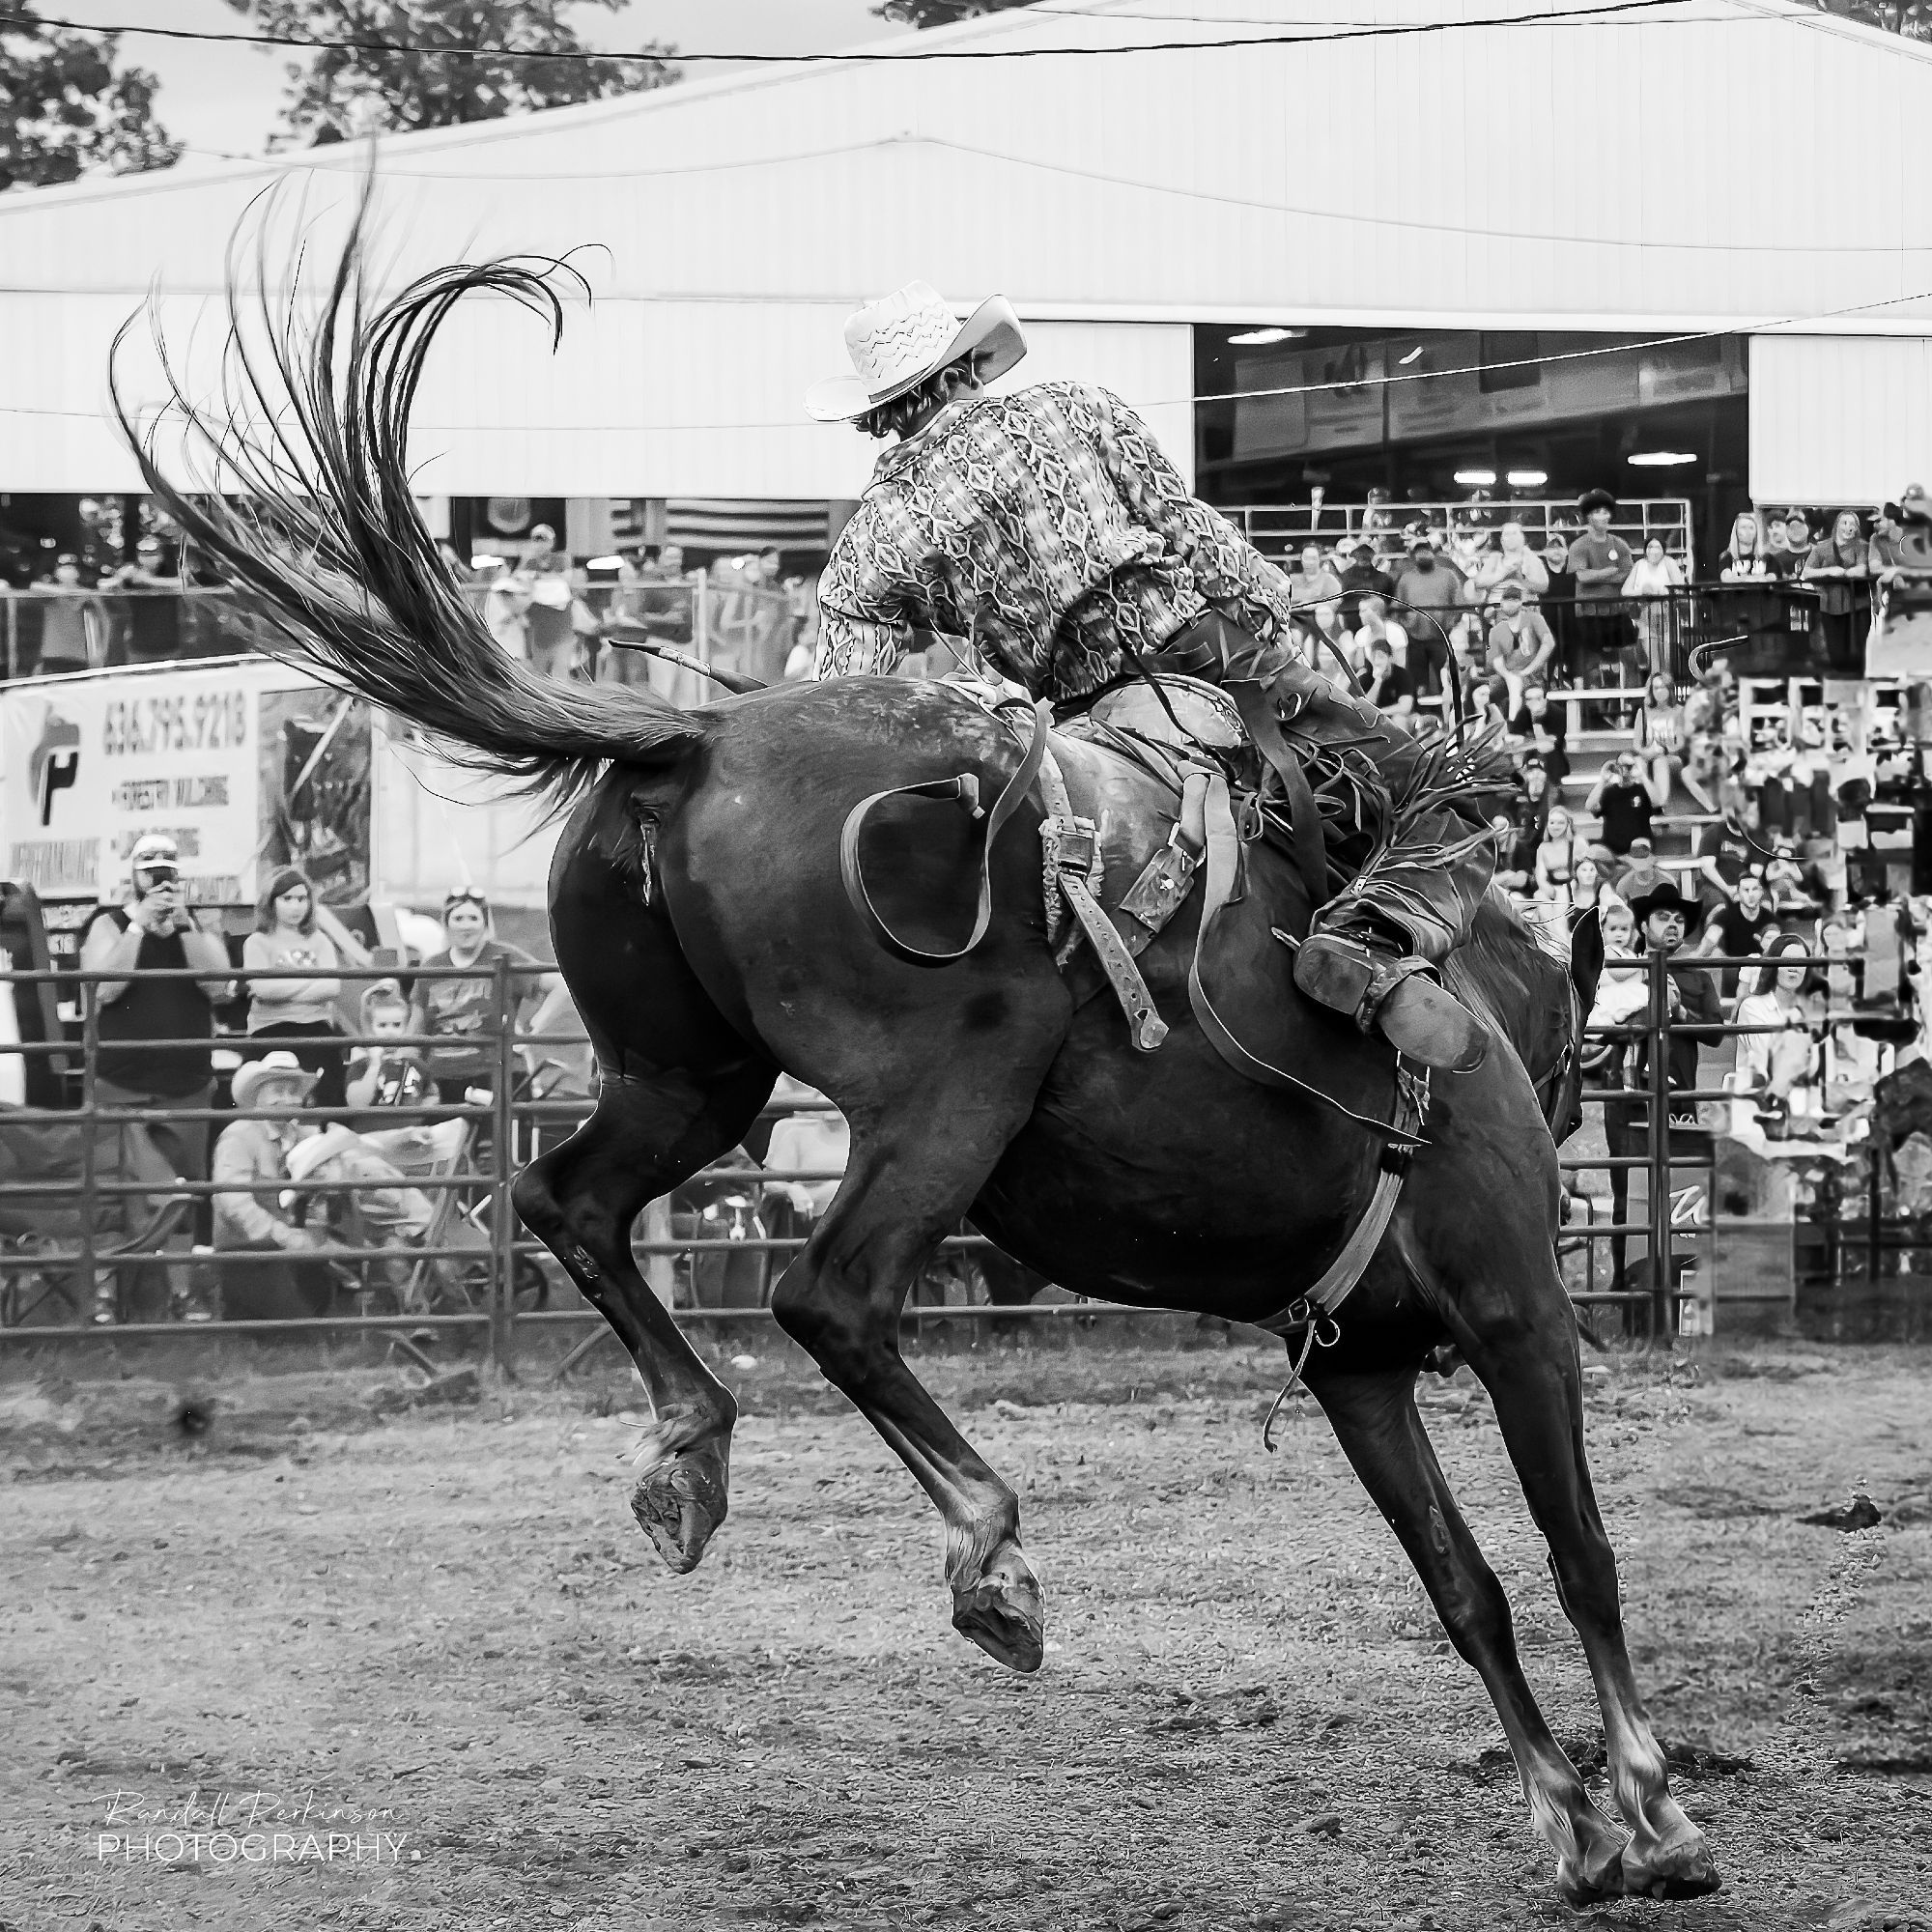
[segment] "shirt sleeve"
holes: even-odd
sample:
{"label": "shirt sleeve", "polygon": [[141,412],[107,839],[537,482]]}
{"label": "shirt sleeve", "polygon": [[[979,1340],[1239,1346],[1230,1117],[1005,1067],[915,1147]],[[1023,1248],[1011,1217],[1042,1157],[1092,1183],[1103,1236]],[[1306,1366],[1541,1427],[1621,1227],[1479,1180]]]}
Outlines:
{"label": "shirt sleeve", "polygon": [[1200,593],[1213,604],[1233,607],[1227,613],[1263,641],[1271,643],[1287,622],[1293,596],[1286,575],[1259,554],[1224,517],[1192,496],[1146,425],[1123,402],[1103,388],[1079,391],[1094,412],[1094,444],[1111,481],[1138,521],[1160,535],[1172,553],[1187,562]]}
{"label": "shirt sleeve", "polygon": [[224,1131],[215,1144],[212,1164],[212,1177],[223,1218],[253,1243],[283,1247],[300,1243],[298,1231],[267,1210],[253,1191],[253,1186],[265,1178],[257,1176],[249,1154],[246,1137],[233,1129]]}
{"label": "shirt sleeve", "polygon": [[896,552],[879,519],[861,513],[842,534],[820,579],[818,592],[819,637],[810,674],[815,681],[843,676],[890,674],[913,646],[914,622],[903,575],[896,567]]}
{"label": "shirt sleeve", "polygon": [[821,635],[810,674],[815,681],[843,676],[890,674],[910,647],[910,626],[855,615],[828,603],[822,605]]}

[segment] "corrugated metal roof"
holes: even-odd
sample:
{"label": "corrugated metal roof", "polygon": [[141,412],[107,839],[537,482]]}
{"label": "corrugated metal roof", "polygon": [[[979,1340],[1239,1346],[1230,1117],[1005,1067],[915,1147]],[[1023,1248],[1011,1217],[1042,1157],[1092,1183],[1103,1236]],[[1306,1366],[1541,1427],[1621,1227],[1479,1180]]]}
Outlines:
{"label": "corrugated metal roof", "polygon": [[[1932,289],[1932,211],[1903,188],[1932,111],[1932,59],[1910,43],[1828,21],[1787,0],[1687,0],[1659,12],[1497,26],[1499,0],[1221,0],[1205,19],[1195,0],[1064,0],[888,42],[860,65],[775,70],[383,145],[377,192],[385,253],[399,276],[454,255],[582,245],[599,304],[566,341],[563,361],[593,372],[558,386],[525,329],[483,305],[464,323],[419,412],[446,453],[434,488],[599,491],[611,466],[591,454],[626,430],[662,437],[676,494],[831,495],[851,465],[794,453],[822,432],[713,428],[791,415],[750,359],[838,369],[841,315],[857,301],[920,273],[964,305],[1000,288],[1032,319],[1747,327],[1844,310],[1843,328],[1924,327]],[[14,421],[0,484],[30,489],[56,454],[88,438],[110,327],[156,279],[185,301],[219,288],[228,239],[267,185],[289,179],[269,261],[280,272],[300,214],[316,251],[331,246],[362,161],[337,146],[317,153],[0,197],[0,409],[75,412]],[[907,58],[929,51],[1106,46],[1241,38],[1241,20],[1303,30],[1286,46],[952,63]],[[1335,40],[1327,23],[1433,27],[1460,19],[1466,30]]]}

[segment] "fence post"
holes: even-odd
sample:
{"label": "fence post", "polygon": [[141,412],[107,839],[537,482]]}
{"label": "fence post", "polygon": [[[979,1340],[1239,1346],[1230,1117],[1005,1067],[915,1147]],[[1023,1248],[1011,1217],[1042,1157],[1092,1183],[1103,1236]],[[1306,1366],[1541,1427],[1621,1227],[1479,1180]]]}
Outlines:
{"label": "fence post", "polygon": [[515,1269],[514,1218],[510,1190],[514,1158],[514,1105],[516,993],[508,955],[499,954],[494,963],[496,1011],[499,1030],[497,1064],[494,1100],[494,1153],[492,1177],[492,1264],[490,1272],[489,1356],[493,1366],[505,1375],[514,1375]]}
{"label": "fence post", "polygon": [[1670,1347],[1674,1309],[1671,1259],[1671,1179],[1668,1093],[1669,1003],[1670,987],[1666,953],[1650,953],[1649,1078],[1650,1243],[1651,1247],[1651,1338],[1654,1346]]}
{"label": "fence post", "polygon": [[[99,983],[91,979],[81,982],[82,1028],[81,1162],[81,1265],[84,1304],[77,1319],[91,1324],[96,1312],[96,1233],[99,1215],[97,1161],[97,1085],[99,1051]],[[120,1315],[117,1273],[116,1317]]]}

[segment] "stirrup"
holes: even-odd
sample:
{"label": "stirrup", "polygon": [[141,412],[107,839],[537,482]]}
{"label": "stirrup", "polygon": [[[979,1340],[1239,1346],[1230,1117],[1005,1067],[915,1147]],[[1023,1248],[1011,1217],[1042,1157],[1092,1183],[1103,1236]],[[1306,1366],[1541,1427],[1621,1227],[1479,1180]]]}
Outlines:
{"label": "stirrup", "polygon": [[1377,1032],[1406,1055],[1427,1066],[1466,1072],[1481,1065],[1489,1044],[1480,1023],[1437,981],[1434,967],[1419,958],[1399,956],[1344,933],[1311,933],[1295,952],[1294,980],[1298,988],[1310,998],[1350,1017],[1363,1033]]}

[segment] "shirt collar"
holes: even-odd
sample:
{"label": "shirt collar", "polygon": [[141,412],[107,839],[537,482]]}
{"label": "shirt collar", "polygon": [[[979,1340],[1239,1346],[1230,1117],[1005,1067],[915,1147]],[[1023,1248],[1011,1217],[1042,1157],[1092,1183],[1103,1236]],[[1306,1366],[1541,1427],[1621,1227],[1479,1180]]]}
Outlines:
{"label": "shirt collar", "polygon": [[922,451],[924,444],[943,426],[950,427],[964,412],[968,405],[956,400],[948,403],[914,434],[883,452],[875,465],[873,482],[882,482],[894,477]]}

